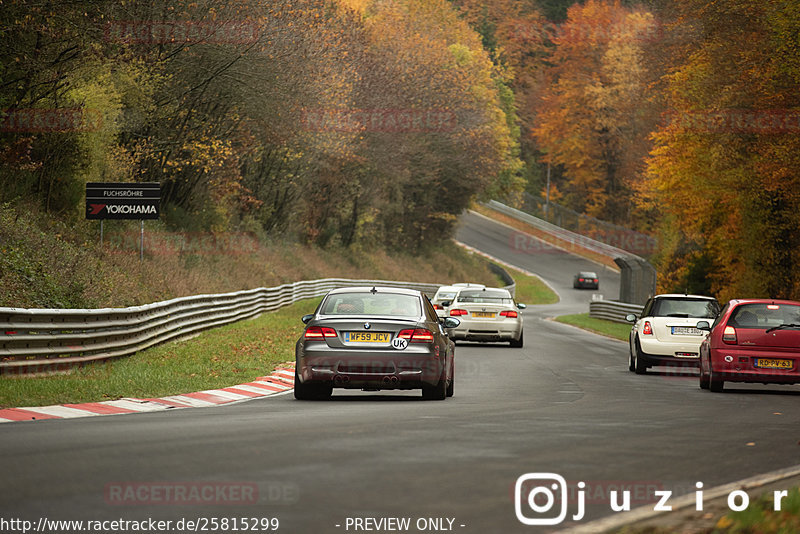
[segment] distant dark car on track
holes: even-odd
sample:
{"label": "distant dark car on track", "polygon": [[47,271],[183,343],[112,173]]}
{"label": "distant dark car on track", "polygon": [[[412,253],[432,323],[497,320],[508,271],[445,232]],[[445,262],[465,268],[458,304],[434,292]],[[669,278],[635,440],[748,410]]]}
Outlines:
{"label": "distant dark car on track", "polygon": [[461,322],[454,318],[440,319],[429,300],[420,291],[381,287],[362,287],[331,290],[323,299],[315,312],[302,318],[307,327],[296,345],[296,371],[294,389],[295,398],[302,400],[323,399],[331,396],[333,388],[362,389],[369,391],[422,389],[423,399],[442,400],[454,394],[454,343],[448,338],[445,328],[456,328]]}
{"label": "distant dark car on track", "polygon": [[717,392],[722,391],[725,382],[781,383],[786,384],[800,383],[800,302],[783,300],[757,299],[731,300],[711,325],[708,321],[699,321],[695,327],[709,332],[700,347],[700,387]]}
{"label": "distant dark car on track", "polygon": [[580,272],[574,276],[573,283],[573,288],[580,289],[599,289],[599,278],[595,272]]}

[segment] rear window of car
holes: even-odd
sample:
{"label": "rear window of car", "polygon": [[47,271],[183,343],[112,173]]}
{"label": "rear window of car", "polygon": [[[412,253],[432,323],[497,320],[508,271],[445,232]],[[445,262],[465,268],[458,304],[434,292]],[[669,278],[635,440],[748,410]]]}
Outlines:
{"label": "rear window of car", "polygon": [[325,315],[377,315],[400,316],[413,316],[417,317],[421,315],[421,307],[419,298],[413,295],[408,295],[392,293],[342,293],[329,296],[324,303],[321,313]]}
{"label": "rear window of car", "polygon": [[454,299],[457,293],[456,291],[450,291],[448,292],[441,292],[436,294],[434,300],[439,301],[451,300]]}
{"label": "rear window of car", "polygon": [[728,322],[729,325],[741,328],[766,329],[785,324],[800,324],[800,306],[783,304],[752,303],[740,305],[733,312]]}
{"label": "rear window of car", "polygon": [[580,277],[589,278],[595,278],[597,277],[596,273],[592,272],[582,272],[578,274]]}
{"label": "rear window of car", "polygon": [[697,299],[669,298],[661,298],[655,300],[650,317],[655,317],[714,318],[719,314],[719,305],[715,300]]}
{"label": "rear window of car", "polygon": [[458,295],[457,302],[462,303],[482,303],[505,304],[512,304],[513,300],[508,292],[504,290],[463,290]]}

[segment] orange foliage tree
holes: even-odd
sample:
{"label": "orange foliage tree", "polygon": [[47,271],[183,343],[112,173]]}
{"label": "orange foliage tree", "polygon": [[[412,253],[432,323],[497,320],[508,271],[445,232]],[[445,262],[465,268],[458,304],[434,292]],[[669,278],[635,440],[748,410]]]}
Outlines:
{"label": "orange foliage tree", "polygon": [[665,78],[666,99],[669,109],[654,136],[656,145],[649,160],[647,180],[643,185],[642,201],[658,209],[665,246],[660,263],[664,287],[711,291],[724,299],[736,297],[800,297],[800,261],[796,252],[800,247],[800,95],[797,90],[800,83],[800,14],[792,2],[760,2],[748,0],[728,0],[712,3],[695,0],[682,0],[676,4],[678,24],[688,27],[702,20],[702,27],[670,58],[674,68]]}
{"label": "orange foliage tree", "polygon": [[541,94],[533,135],[546,155],[544,160],[563,167],[567,183],[560,185],[566,202],[572,208],[593,216],[617,222],[629,222],[632,202],[631,185],[639,174],[648,146],[646,138],[651,121],[646,93],[648,74],[644,64],[644,49],[655,24],[652,14],[642,10],[633,10],[622,6],[619,1],[589,0],[569,8],[567,21],[557,29],[552,40],[554,47],[549,60],[551,64],[545,71],[546,84]]}

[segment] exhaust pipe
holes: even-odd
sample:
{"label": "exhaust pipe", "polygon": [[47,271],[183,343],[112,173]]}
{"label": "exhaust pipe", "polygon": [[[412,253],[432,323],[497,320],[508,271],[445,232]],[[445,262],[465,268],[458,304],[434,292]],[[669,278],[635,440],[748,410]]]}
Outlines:
{"label": "exhaust pipe", "polygon": [[334,378],[334,385],[340,385],[343,381],[343,379],[341,375],[336,375]]}
{"label": "exhaust pipe", "polygon": [[384,376],[382,380],[384,385],[386,385],[390,384],[391,378],[388,376]]}
{"label": "exhaust pipe", "polygon": [[393,376],[392,375],[391,380],[392,385],[396,385],[399,383],[399,379],[395,376]]}

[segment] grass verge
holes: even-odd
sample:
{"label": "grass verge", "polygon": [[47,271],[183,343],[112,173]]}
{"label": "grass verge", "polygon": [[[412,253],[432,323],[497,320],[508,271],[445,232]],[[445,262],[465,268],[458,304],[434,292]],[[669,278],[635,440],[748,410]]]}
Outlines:
{"label": "grass verge", "polygon": [[575,326],[599,334],[624,341],[628,341],[631,330],[631,325],[601,319],[591,318],[587,312],[582,314],[565,315],[556,318],[557,321]]}
{"label": "grass verge", "polygon": [[211,330],[189,340],[161,345],[138,353],[129,357],[83,367],[64,375],[32,377],[0,377],[0,407],[17,407],[113,400],[125,397],[148,398],[226,387],[247,382],[270,373],[278,364],[293,360],[295,343],[304,327],[300,319],[302,315],[313,312],[320,299],[308,299],[260,317]]}
{"label": "grass verge", "polygon": [[514,279],[516,286],[515,300],[522,303],[535,305],[550,304],[557,303],[559,299],[558,295],[540,279],[538,277],[530,276],[507,266],[504,267]]}
{"label": "grass verge", "polygon": [[764,494],[756,501],[751,503],[745,510],[738,512],[730,512],[718,521],[712,533],[717,534],[761,533],[765,534],[792,533],[800,533],[800,489],[793,487],[781,501],[781,511],[774,511],[773,494]]}
{"label": "grass verge", "polygon": [[787,495],[781,499],[781,511],[774,511],[773,492],[765,492],[756,500],[752,500],[745,510],[738,512],[731,511],[723,512],[726,506],[720,502],[709,504],[713,511],[707,513],[686,511],[674,512],[649,521],[641,525],[630,525],[614,531],[619,534],[756,534],[795,534],[800,532],[800,488],[795,487],[787,490]]}

